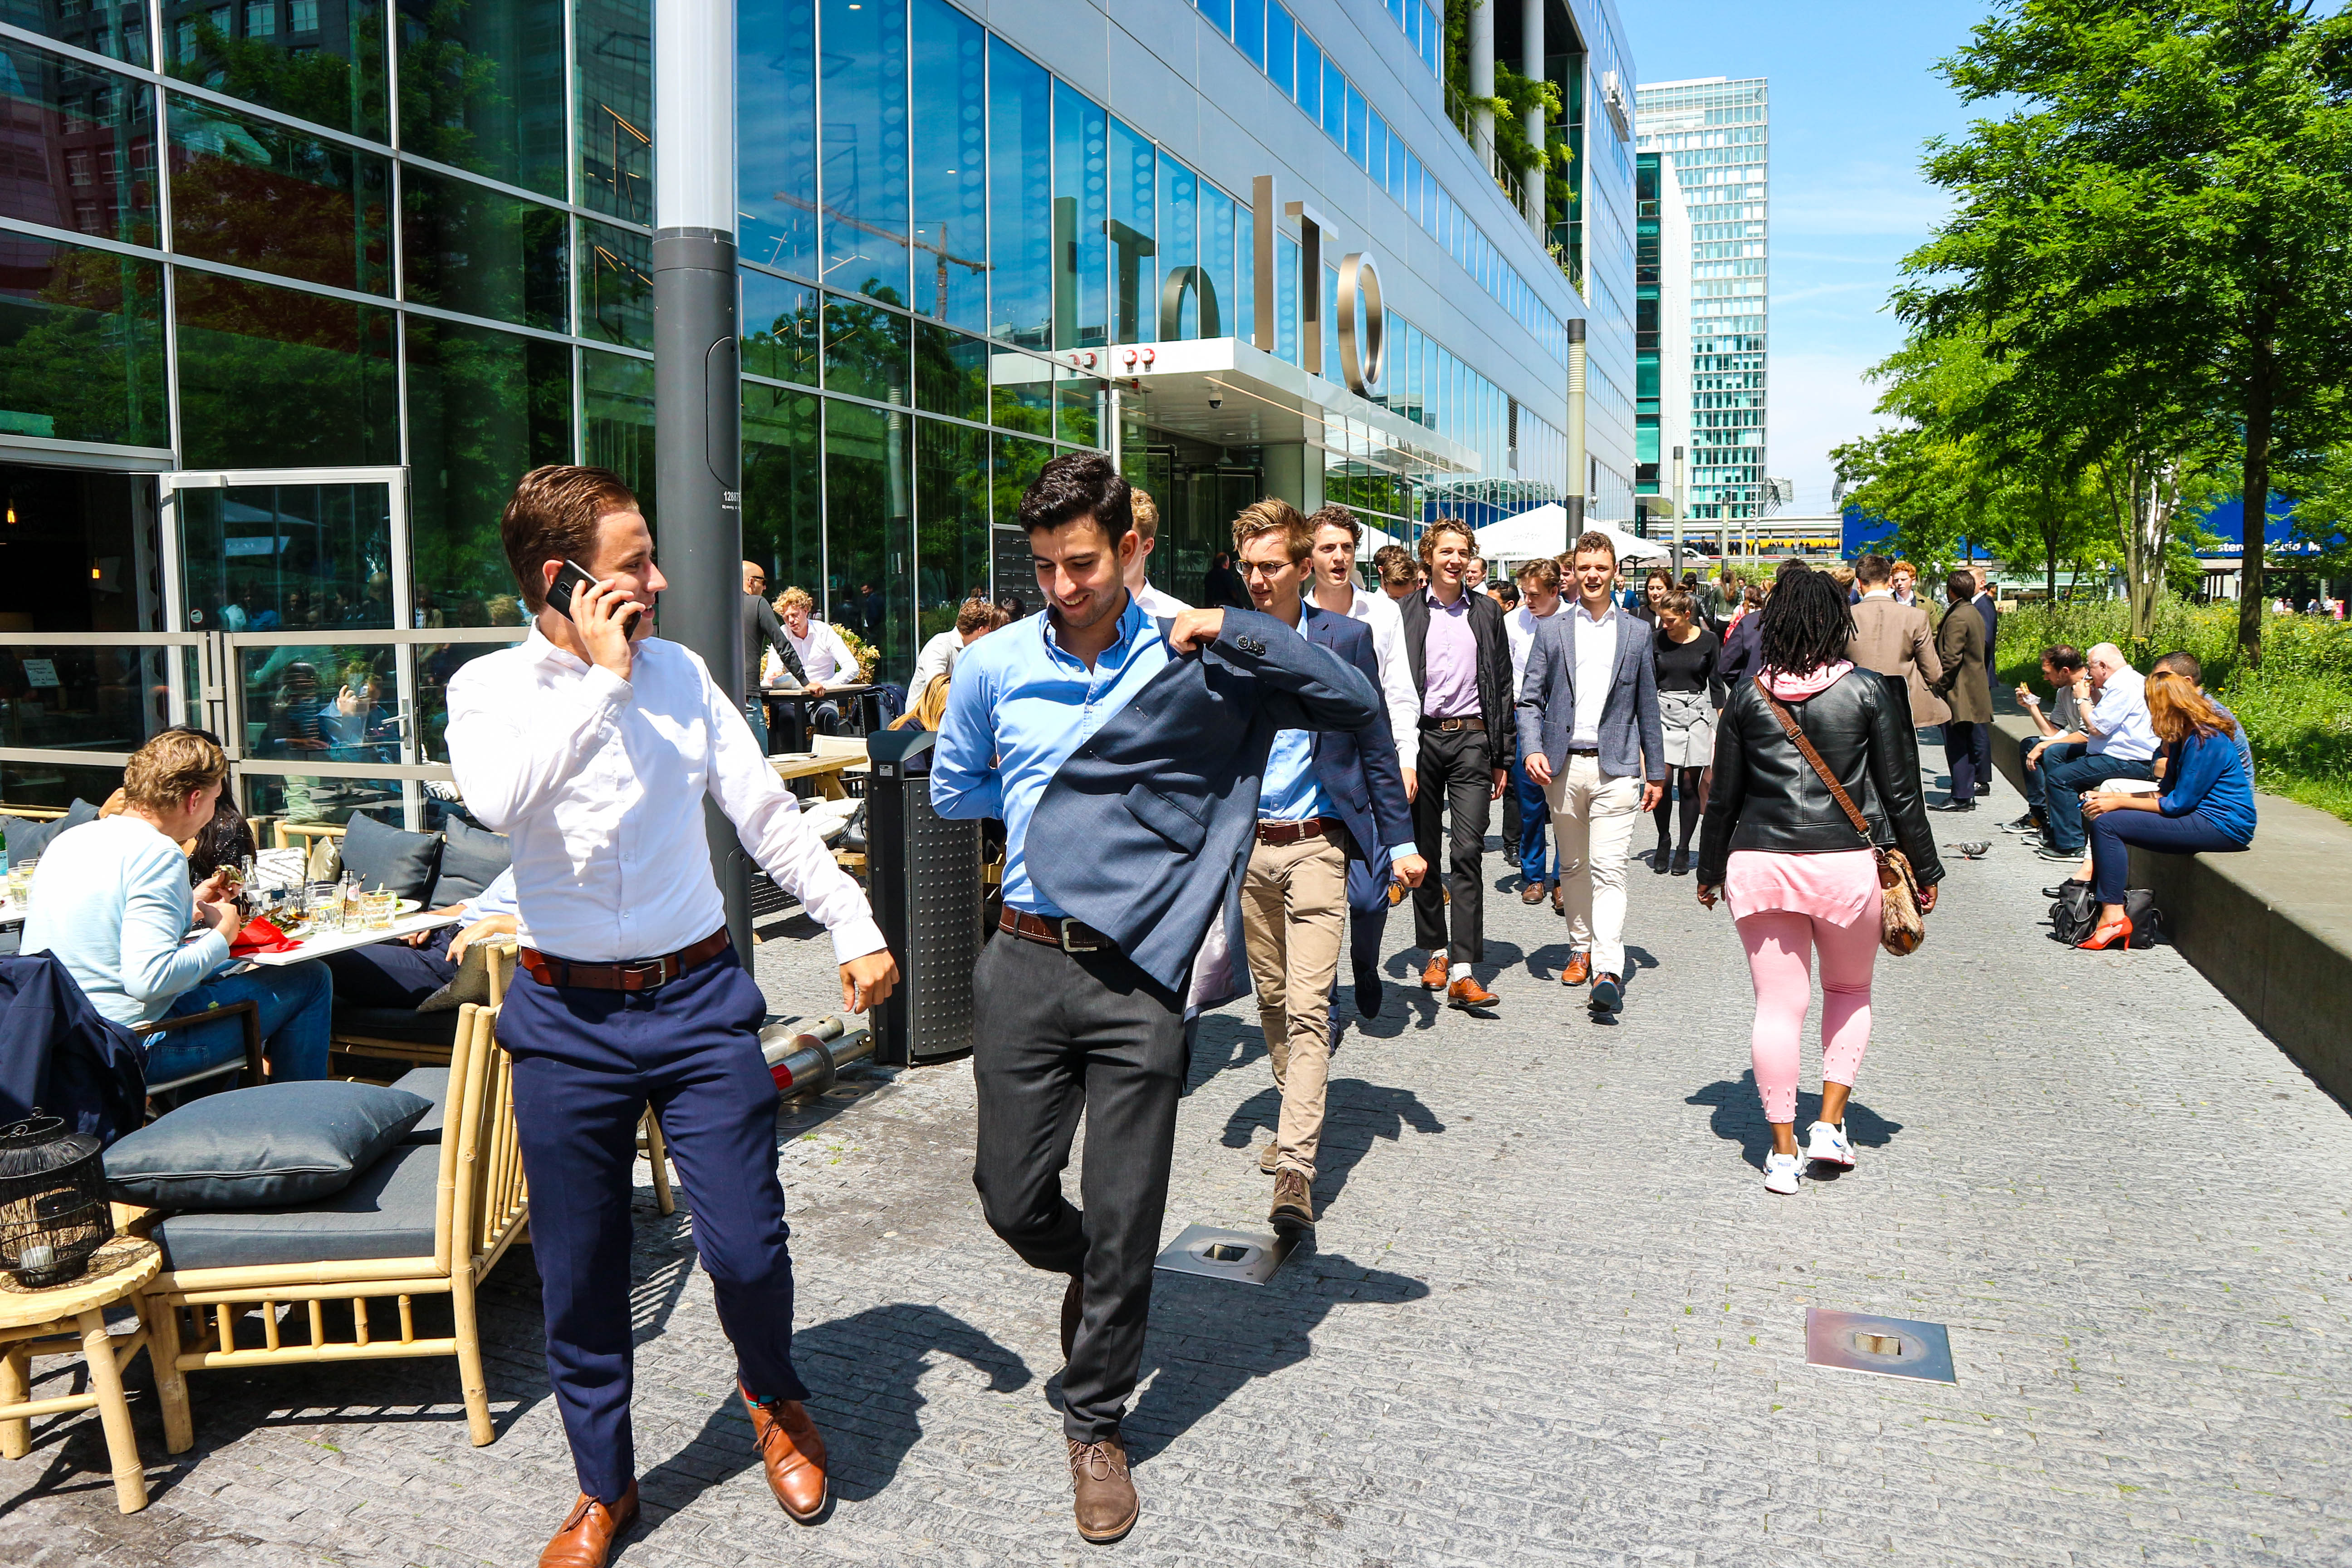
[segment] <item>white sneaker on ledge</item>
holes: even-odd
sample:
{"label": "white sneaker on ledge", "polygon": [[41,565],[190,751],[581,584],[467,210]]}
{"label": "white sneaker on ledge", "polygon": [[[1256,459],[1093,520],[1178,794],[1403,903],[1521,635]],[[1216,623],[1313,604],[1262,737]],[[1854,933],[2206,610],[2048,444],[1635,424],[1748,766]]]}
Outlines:
{"label": "white sneaker on ledge", "polygon": [[1799,1188],[1801,1167],[1798,1156],[1775,1152],[1768,1154],[1765,1163],[1764,1185],[1768,1192],[1783,1195],[1795,1194]]}
{"label": "white sneaker on ledge", "polygon": [[1855,1163],[1853,1152],[1841,1125],[1817,1120],[1809,1128],[1804,1153],[1807,1160],[1851,1169]]}

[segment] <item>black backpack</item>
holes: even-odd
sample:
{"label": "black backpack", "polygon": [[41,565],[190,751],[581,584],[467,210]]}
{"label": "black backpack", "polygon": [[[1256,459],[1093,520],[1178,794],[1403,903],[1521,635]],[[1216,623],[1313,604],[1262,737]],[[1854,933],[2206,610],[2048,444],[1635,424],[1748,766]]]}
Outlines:
{"label": "black backpack", "polygon": [[[2100,907],[2089,884],[2069,879],[2051,907],[2050,918],[2055,937],[2069,946],[2078,945],[2095,932]],[[2144,889],[2128,889],[2125,899],[2125,912],[2133,928],[2128,946],[2137,950],[2153,947],[2163,918],[2155,905],[2152,893]]]}

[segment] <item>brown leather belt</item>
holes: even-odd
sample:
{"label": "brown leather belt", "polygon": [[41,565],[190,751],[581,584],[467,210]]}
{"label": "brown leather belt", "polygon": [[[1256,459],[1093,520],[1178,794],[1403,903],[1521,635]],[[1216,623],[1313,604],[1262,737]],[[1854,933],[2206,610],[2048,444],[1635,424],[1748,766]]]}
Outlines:
{"label": "brown leather belt", "polygon": [[1312,838],[1326,837],[1343,826],[1339,818],[1318,816],[1296,821],[1259,821],[1255,826],[1256,842],[1277,847],[1293,845]]}
{"label": "brown leather belt", "polygon": [[1075,920],[1063,917],[1045,917],[1007,908],[1002,910],[1000,931],[1025,940],[1057,948],[1073,954],[1115,950],[1116,944],[1107,935]]}
{"label": "brown leather belt", "polygon": [[526,946],[518,949],[518,961],[521,968],[541,984],[623,992],[653,991],[727,951],[732,940],[724,927],[708,937],[678,952],[656,957],[619,963],[583,963],[550,956]]}
{"label": "brown leather belt", "polygon": [[1572,756],[1598,757],[1600,753],[1598,747],[1571,747],[1565,748],[1566,754]]}
{"label": "brown leather belt", "polygon": [[1439,732],[1454,732],[1466,731],[1484,732],[1485,727],[1482,717],[1467,717],[1438,719],[1424,717],[1420,720],[1420,728],[1425,731]]}

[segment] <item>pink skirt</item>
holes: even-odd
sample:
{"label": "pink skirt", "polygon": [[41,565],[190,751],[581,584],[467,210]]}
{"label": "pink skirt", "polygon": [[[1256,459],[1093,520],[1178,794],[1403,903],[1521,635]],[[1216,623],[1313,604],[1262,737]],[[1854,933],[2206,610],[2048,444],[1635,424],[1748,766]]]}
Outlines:
{"label": "pink skirt", "polygon": [[1847,851],[1811,853],[1736,851],[1728,857],[1724,887],[1735,918],[1775,910],[1801,913],[1840,926],[1853,925],[1875,908],[1880,895],[1875,856],[1870,848]]}

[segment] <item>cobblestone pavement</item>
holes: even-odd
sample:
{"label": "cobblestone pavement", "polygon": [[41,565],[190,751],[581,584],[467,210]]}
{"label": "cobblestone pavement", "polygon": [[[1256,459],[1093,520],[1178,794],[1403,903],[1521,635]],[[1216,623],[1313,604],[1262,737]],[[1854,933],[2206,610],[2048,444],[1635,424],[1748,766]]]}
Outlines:
{"label": "cobblestone pavement", "polygon": [[[788,1523],[753,1468],[707,1278],[692,1265],[687,1212],[664,1221],[639,1188],[637,1430],[647,1520],[616,1559],[632,1568],[782,1559],[957,1563],[2315,1563],[2352,1558],[2351,1120],[2169,950],[2095,956],[2059,950],[2035,924],[2050,870],[1995,833],[1991,858],[1957,865],[1922,952],[1880,963],[1874,1041],[1849,1117],[1860,1167],[1780,1201],[1760,1188],[1765,1134],[1748,1068],[1748,984],[1728,918],[1696,908],[1689,880],[1633,869],[1633,976],[1622,1020],[1596,1025],[1559,988],[1560,926],[1507,890],[1491,899],[1492,1017],[1435,1009],[1394,952],[1387,1012],[1349,1037],[1335,1065],[1318,1244],[1263,1289],[1160,1276],[1144,1385],[1128,1427],[1147,1513],[1125,1544],[1086,1549],[1072,1531],[1055,1398],[1056,1280],[1028,1272],[982,1226],[969,1179],[972,1092],[965,1065],[866,1076],[787,1119],[782,1153],[800,1268],[799,1353],[832,1447],[839,1503],[819,1528]],[[167,1462],[142,1363],[133,1391],[154,1503],[137,1517],[115,1513],[94,1417],[37,1421],[33,1457],[0,1468],[0,1562],[44,1564],[529,1564],[574,1489],[541,1355],[534,1275],[526,1251],[492,1276],[483,1327],[499,1441],[469,1447],[447,1361],[193,1378],[198,1448]],[[1211,1018],[1181,1119],[1169,1220],[1258,1227],[1270,1186],[1252,1163],[1276,1109],[1254,1011]],[[1959,1382],[1948,1387],[1808,1368],[1802,1334],[1809,1304],[1948,1322]],[[804,934],[762,949],[761,975],[781,1011],[825,1011],[825,946]],[[2016,804],[2001,800],[1944,836],[1984,837]],[[63,1361],[44,1363],[43,1393],[69,1384]]]}

